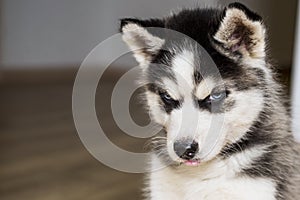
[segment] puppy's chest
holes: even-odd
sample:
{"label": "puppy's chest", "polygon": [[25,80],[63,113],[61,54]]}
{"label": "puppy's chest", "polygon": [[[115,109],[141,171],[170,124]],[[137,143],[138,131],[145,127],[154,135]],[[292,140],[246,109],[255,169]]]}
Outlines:
{"label": "puppy's chest", "polygon": [[189,185],[185,185],[183,188],[183,199],[190,200],[194,199],[205,200],[221,200],[219,199],[228,200],[242,200],[240,199],[247,200],[253,199],[260,200],[275,200],[275,188],[273,183],[267,180],[261,179],[239,178],[227,178],[221,177],[223,178],[217,178],[210,180],[199,181],[195,180],[191,181]]}
{"label": "puppy's chest", "polygon": [[154,194],[158,195],[156,199],[160,199],[159,194],[165,198],[185,200],[221,200],[219,199],[226,200],[254,200],[275,200],[276,192],[276,186],[271,180],[259,178],[255,179],[250,178],[246,177],[231,177],[221,176],[217,178],[213,178],[205,180],[202,179],[196,175],[191,177],[192,176],[184,176],[184,174],[175,174],[171,175],[170,173],[165,171],[159,175],[157,174],[151,177],[153,178],[151,186],[154,186],[151,189]]}

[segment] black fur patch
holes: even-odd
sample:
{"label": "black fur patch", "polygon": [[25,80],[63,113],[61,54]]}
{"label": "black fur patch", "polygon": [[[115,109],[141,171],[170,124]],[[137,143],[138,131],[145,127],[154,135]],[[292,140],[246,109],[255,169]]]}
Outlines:
{"label": "black fur patch", "polygon": [[161,19],[152,18],[152,19],[143,20],[135,18],[122,18],[124,19],[120,19],[120,27],[119,31],[122,32],[124,31],[122,30],[125,25],[130,24],[130,23],[139,25],[143,27],[164,27],[164,21]]}

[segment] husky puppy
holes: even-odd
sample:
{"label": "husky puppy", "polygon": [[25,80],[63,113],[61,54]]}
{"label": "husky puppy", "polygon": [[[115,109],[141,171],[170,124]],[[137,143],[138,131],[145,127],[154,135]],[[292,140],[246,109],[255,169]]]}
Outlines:
{"label": "husky puppy", "polygon": [[[274,74],[266,50],[266,29],[260,16],[240,3],[233,3],[224,8],[185,9],[177,13],[161,19],[152,19],[144,20],[133,18],[122,19],[120,29],[123,39],[133,52],[142,69],[141,82],[144,82],[144,95],[151,118],[164,129],[165,134],[153,140],[153,153],[150,164],[152,170],[147,179],[146,198],[156,200],[178,200],[187,199],[210,200],[300,200],[300,166],[299,149],[291,133],[290,116],[284,105],[286,98],[281,91],[281,87],[274,78]],[[185,35],[190,39],[172,36],[167,30],[172,30]],[[192,44],[193,39],[198,45]],[[157,169],[164,164],[164,168]]]}

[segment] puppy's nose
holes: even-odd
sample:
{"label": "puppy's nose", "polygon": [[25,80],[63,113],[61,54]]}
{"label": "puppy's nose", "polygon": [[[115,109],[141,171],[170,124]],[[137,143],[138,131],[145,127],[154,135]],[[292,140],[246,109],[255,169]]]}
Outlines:
{"label": "puppy's nose", "polygon": [[199,149],[198,143],[194,141],[188,140],[179,140],[174,143],[174,150],[177,155],[181,158],[186,160],[190,160],[194,158],[197,153]]}

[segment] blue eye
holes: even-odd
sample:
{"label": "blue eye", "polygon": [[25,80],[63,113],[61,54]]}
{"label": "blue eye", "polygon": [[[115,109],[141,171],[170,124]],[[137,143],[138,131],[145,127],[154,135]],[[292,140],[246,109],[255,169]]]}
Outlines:
{"label": "blue eye", "polygon": [[169,103],[169,102],[173,101],[172,97],[166,92],[160,92],[159,94],[161,98],[165,103]]}
{"label": "blue eye", "polygon": [[224,91],[222,92],[214,93],[210,95],[209,99],[212,101],[218,101],[223,100],[226,96],[226,92]]}
{"label": "blue eye", "polygon": [[161,93],[161,97],[166,100],[172,100],[171,96],[167,93],[163,93],[162,95]]}

